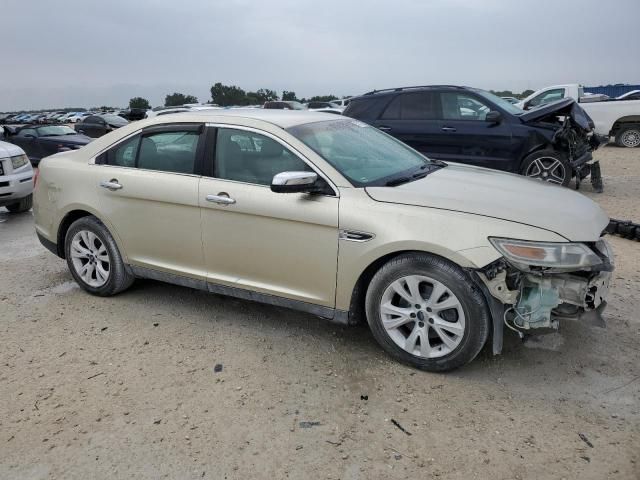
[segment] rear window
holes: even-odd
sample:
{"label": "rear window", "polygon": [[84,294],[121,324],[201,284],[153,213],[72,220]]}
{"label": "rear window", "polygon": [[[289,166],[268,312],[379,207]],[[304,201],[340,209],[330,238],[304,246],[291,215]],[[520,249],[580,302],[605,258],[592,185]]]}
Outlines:
{"label": "rear window", "polygon": [[416,92],[412,93],[403,93],[395,97],[381,116],[382,119],[393,120],[429,120],[437,118],[436,94],[430,92]]}
{"label": "rear window", "polygon": [[351,100],[343,113],[343,115],[353,118],[360,119],[368,119],[370,120],[377,119],[380,114],[391,98],[390,96],[386,95],[382,96],[371,96],[369,97],[365,96],[354,99]]}

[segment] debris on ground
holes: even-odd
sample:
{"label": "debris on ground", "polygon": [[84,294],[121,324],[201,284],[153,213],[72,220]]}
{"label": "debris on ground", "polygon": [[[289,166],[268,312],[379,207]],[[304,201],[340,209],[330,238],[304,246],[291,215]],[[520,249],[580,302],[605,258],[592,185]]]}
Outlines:
{"label": "debris on ground", "polygon": [[223,365],[221,364],[216,364],[214,367],[214,372],[217,373],[222,372],[223,368]]}
{"label": "debris on ground", "polygon": [[299,424],[300,428],[309,428],[317,426],[319,426],[322,424],[318,421],[300,421]]}
{"label": "debris on ground", "polygon": [[586,436],[586,435],[582,433],[578,433],[578,435],[590,448],[594,448],[594,446]]}
{"label": "debris on ground", "polygon": [[389,420],[399,429],[406,434],[410,436],[413,435],[409,432],[401,425],[394,419]]}

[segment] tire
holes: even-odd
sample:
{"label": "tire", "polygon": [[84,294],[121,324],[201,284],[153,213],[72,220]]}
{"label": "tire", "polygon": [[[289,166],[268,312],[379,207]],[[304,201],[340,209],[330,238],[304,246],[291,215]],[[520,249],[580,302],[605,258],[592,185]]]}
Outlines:
{"label": "tire", "polygon": [[65,255],[69,269],[76,282],[86,291],[96,296],[111,296],[123,291],[130,287],[135,278],[126,268],[116,244],[109,231],[100,220],[92,216],[86,216],[75,221],[69,228],[65,237]]}
{"label": "tire", "polygon": [[640,125],[630,125],[628,126],[623,126],[616,134],[615,141],[618,146],[628,148],[635,148],[640,147]]}
{"label": "tire", "polygon": [[[489,311],[483,295],[474,283],[462,269],[447,260],[427,254],[414,253],[398,256],[387,263],[374,275],[368,288],[365,301],[367,320],[374,337],[386,352],[399,361],[420,369],[433,372],[449,371],[462,366],[473,360],[482,349],[488,338],[490,322]],[[413,304],[416,298],[416,288],[420,304]],[[404,295],[398,293],[398,287],[403,291]],[[435,291],[438,298],[433,298]]]}
{"label": "tire", "polygon": [[12,213],[20,213],[25,212],[31,209],[33,202],[33,198],[32,193],[26,197],[13,204],[7,205],[6,208]]}
{"label": "tire", "polygon": [[564,155],[552,149],[544,149],[535,152],[529,155],[523,160],[520,171],[521,175],[564,186],[568,185],[572,177],[572,169],[568,161]]}

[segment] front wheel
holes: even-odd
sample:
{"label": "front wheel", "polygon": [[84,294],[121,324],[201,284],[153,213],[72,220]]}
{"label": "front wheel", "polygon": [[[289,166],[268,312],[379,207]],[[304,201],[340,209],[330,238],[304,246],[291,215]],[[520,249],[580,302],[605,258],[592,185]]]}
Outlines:
{"label": "front wheel", "polygon": [[635,148],[640,147],[640,125],[629,125],[631,126],[622,127],[617,133],[615,139],[616,144],[621,147],[631,148]]}
{"label": "front wheel", "polygon": [[545,149],[533,153],[529,155],[523,160],[520,173],[525,176],[552,183],[564,186],[568,185],[572,176],[572,169],[564,155],[552,149]]}
{"label": "front wheel", "polygon": [[25,212],[31,209],[33,202],[33,198],[32,193],[26,197],[15,203],[6,206],[7,210],[12,213],[20,213]]}
{"label": "front wheel", "polygon": [[462,366],[475,358],[486,342],[489,330],[489,314],[483,295],[464,271],[457,266],[441,258],[426,254],[416,254],[400,255],[386,264],[375,274],[369,286],[366,297],[367,321],[376,340],[391,356],[414,367],[433,372],[448,371]]}

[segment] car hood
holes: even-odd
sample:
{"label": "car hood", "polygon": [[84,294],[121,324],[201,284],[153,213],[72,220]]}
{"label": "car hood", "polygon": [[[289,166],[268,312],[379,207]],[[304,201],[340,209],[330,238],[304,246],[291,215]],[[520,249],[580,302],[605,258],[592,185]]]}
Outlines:
{"label": "car hood", "polygon": [[13,144],[4,141],[0,141],[0,159],[6,158],[19,155],[24,154],[24,151],[19,147]]}
{"label": "car hood", "polygon": [[522,122],[526,123],[530,123],[547,120],[552,117],[563,116],[569,116],[573,124],[587,132],[593,131],[594,125],[593,121],[589,116],[577,103],[573,98],[565,98],[541,106],[537,108],[527,111],[519,116]]}
{"label": "car hood", "polygon": [[86,145],[94,139],[85,135],[79,134],[73,135],[58,135],[38,137],[42,140],[59,143],[59,144]]}
{"label": "car hood", "polygon": [[482,168],[451,163],[446,166],[416,181],[392,187],[367,187],[365,192],[376,201],[443,209],[491,217],[533,226],[554,232],[571,241],[596,241],[608,223],[608,216],[597,204],[585,196],[567,188],[513,174]]}

